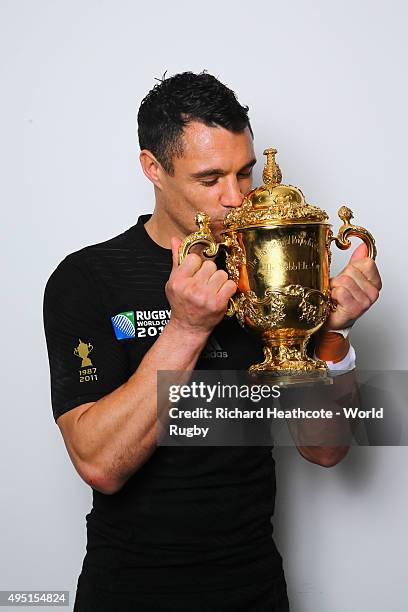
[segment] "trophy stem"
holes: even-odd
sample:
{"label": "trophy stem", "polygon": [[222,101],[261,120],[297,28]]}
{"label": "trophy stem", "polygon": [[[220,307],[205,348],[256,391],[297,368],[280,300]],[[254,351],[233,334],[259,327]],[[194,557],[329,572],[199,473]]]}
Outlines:
{"label": "trophy stem", "polygon": [[307,355],[306,348],[310,335],[290,338],[264,338],[264,345],[263,349],[265,358],[262,363],[252,365],[249,370],[250,374],[266,373],[280,378],[284,377],[285,382],[294,383],[310,381],[316,381],[316,379],[327,378],[327,367],[325,362],[320,360],[314,360]]}

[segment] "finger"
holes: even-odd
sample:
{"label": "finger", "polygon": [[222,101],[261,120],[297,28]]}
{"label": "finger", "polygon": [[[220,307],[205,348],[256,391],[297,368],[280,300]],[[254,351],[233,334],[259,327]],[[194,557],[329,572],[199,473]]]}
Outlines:
{"label": "finger", "polygon": [[208,287],[210,287],[214,292],[218,292],[221,287],[228,279],[228,274],[223,270],[217,270],[216,272],[212,274],[210,278],[208,280]]}
{"label": "finger", "polygon": [[[332,290],[332,297],[336,305],[336,310],[330,314],[329,320],[330,319],[336,320],[336,327],[338,327],[337,322],[341,321],[340,327],[346,327],[351,325],[358,318],[359,310],[358,304],[349,291],[343,287],[339,287]],[[330,325],[332,326],[333,321]]]}
{"label": "finger", "polygon": [[[355,268],[362,272],[366,279],[375,286],[378,291],[380,291],[382,287],[382,281],[377,267],[374,261],[368,257],[364,259],[358,260],[353,261],[350,265]],[[347,265],[345,269],[347,269]]]}
{"label": "finger", "polygon": [[351,276],[344,275],[340,275],[332,280],[332,289],[344,289],[348,291],[357,302],[361,304],[361,308],[366,309],[371,305],[370,299],[366,294],[359,286]]}
{"label": "finger", "polygon": [[172,252],[173,268],[174,268],[178,267],[179,263],[179,248],[182,242],[181,238],[173,237],[171,239],[171,248]]}
{"label": "finger", "polygon": [[361,259],[351,259],[349,263],[346,265],[340,273],[340,275],[347,272],[351,267],[356,268],[361,271],[367,280],[375,286],[378,291],[380,291],[382,287],[382,283],[381,279],[376,263],[370,258],[366,257]]}
{"label": "finger", "polygon": [[202,263],[200,259],[201,265],[197,272],[195,273],[194,280],[201,284],[207,284],[210,278],[217,270],[216,264],[212,261],[207,260]]}
{"label": "finger", "polygon": [[350,262],[353,261],[362,259],[368,257],[368,249],[366,244],[362,243],[355,249],[351,256],[350,261]]}
{"label": "finger", "polygon": [[182,276],[186,277],[190,277],[194,276],[201,267],[202,263],[201,257],[194,253],[189,253],[178,267],[178,273]]}
{"label": "finger", "polygon": [[[354,291],[356,286],[360,289],[363,294],[369,299],[371,304],[377,300],[379,295],[379,291],[364,275],[358,268],[350,264],[343,273],[331,280],[332,287],[344,286],[354,292],[357,299],[359,294]],[[349,282],[351,278],[353,282]]]}
{"label": "finger", "polygon": [[360,300],[356,299],[355,295],[347,288],[343,286],[333,288],[332,293],[332,297],[337,304],[337,308],[334,314],[338,317],[345,314],[347,319],[355,320],[359,317],[369,308],[370,304],[368,300],[362,303]]}
{"label": "finger", "polygon": [[227,303],[229,299],[234,295],[237,289],[235,282],[229,279],[221,286],[217,294],[217,300],[220,307],[227,307]]}

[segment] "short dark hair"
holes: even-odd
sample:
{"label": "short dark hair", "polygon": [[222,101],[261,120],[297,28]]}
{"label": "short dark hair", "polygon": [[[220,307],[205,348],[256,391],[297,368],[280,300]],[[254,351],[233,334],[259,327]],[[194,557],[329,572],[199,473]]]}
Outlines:
{"label": "short dark hair", "polygon": [[247,126],[253,136],[248,115],[249,106],[242,106],[238,101],[234,92],[212,75],[204,71],[198,74],[191,72],[185,72],[160,80],[143,99],[138,112],[138,132],[140,148],[150,150],[168,173],[173,175],[174,171],[172,161],[174,156],[181,157],[183,153],[183,146],[182,141],[183,129],[190,121],[199,121],[210,127],[220,126],[233,132],[238,133],[243,131]]}

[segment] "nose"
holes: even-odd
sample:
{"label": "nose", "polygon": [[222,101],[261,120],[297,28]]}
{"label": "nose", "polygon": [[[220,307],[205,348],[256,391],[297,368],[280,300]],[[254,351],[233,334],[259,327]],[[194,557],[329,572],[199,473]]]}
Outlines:
{"label": "nose", "polygon": [[244,197],[244,195],[241,191],[238,180],[232,177],[226,181],[225,180],[224,189],[221,195],[221,205],[227,208],[233,208],[237,207],[241,205]]}

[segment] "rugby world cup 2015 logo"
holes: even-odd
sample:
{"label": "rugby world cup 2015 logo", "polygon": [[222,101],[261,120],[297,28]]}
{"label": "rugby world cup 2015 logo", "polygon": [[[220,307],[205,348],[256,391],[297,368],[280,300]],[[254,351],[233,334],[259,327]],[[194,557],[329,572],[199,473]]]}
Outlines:
{"label": "rugby world cup 2015 logo", "polygon": [[135,318],[134,311],[126,311],[111,317],[112,324],[117,339],[120,340],[132,338],[135,338]]}

